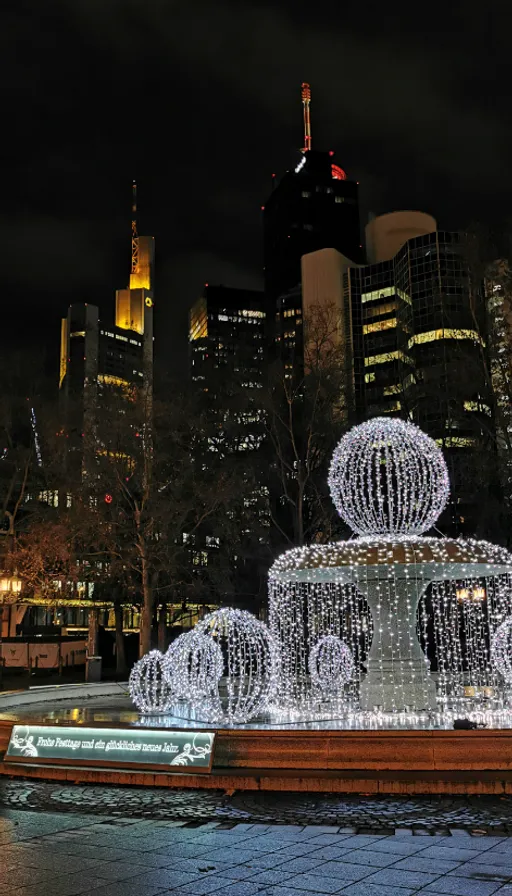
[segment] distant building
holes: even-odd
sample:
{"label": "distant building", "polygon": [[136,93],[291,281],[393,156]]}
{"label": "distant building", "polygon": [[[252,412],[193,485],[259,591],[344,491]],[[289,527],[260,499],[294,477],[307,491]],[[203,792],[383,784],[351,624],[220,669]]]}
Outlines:
{"label": "distant building", "polygon": [[267,294],[277,298],[301,282],[301,257],[307,253],[325,248],[334,248],[355,262],[361,260],[358,195],[358,184],[348,179],[344,171],[333,162],[333,153],[314,150],[309,150],[298,155],[298,160],[294,169],[286,172],[269,197],[264,207],[264,245],[265,289]]}
{"label": "distant building", "polygon": [[334,151],[320,151],[311,149],[310,97],[310,85],[302,84],[302,97],[304,120],[304,147],[297,155],[295,164],[279,181],[265,204],[263,218],[264,244],[265,291],[274,306],[273,331],[277,354],[290,374],[293,358],[300,359],[302,354],[301,259],[310,253],[325,249],[334,249],[355,264],[363,260],[360,233],[358,186],[334,160]]}
{"label": "distant building", "polygon": [[395,212],[372,220],[366,230],[369,265],[353,265],[340,253],[325,250],[303,257],[303,310],[310,304],[333,302],[339,311],[340,337],[346,368],[346,396],[347,420],[356,423],[384,413],[410,418],[442,445],[450,470],[453,494],[459,497],[440,524],[454,532],[473,531],[477,522],[474,489],[477,460],[491,449],[492,401],[485,369],[486,337],[485,300],[481,283],[474,282],[469,268],[464,234],[438,231],[434,218],[418,212]]}
{"label": "distant building", "polygon": [[116,291],[115,313],[112,320],[100,320],[98,307],[88,304],[74,304],[69,307],[68,314],[61,322],[60,386],[62,416],[68,443],[68,458],[71,469],[85,476],[87,461],[84,451],[84,439],[90,445],[96,442],[99,449],[104,436],[96,432],[97,412],[104,388],[118,387],[121,393],[134,387],[143,390],[149,407],[151,402],[153,379],[154,237],[137,235],[134,200],[132,228],[132,264],[128,288]]}
{"label": "distant building", "polygon": [[[202,295],[191,308],[189,322],[190,375],[197,395],[203,398],[210,422],[206,443],[195,447],[195,457],[198,462],[206,463],[213,454],[231,464],[238,464],[242,477],[246,471],[250,484],[243,500],[257,525],[257,533],[249,529],[243,533],[247,544],[265,537],[262,533],[269,527],[268,468],[265,461],[265,415],[263,393],[268,373],[268,324],[267,301],[264,294],[256,291],[206,285]],[[217,562],[216,556],[220,554],[217,534],[213,532],[201,538],[199,534],[191,548],[192,563],[198,567]],[[236,555],[222,552],[239,571],[239,580],[253,586],[257,577],[250,556],[240,556],[238,547]],[[243,599],[243,582],[238,597]]]}

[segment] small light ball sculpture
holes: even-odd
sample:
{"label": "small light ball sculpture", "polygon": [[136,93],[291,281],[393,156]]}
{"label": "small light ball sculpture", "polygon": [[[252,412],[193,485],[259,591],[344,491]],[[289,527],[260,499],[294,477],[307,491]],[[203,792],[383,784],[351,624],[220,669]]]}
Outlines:
{"label": "small light ball sculpture", "polygon": [[172,691],[177,698],[199,702],[208,697],[218,703],[219,682],[223,673],[224,661],[220,647],[212,638],[195,630],[179,636],[166,653],[164,664],[164,673]]}
{"label": "small light ball sculpture", "polygon": [[318,640],[310,652],[308,664],[313,691],[320,695],[324,700],[335,699],[342,696],[344,687],[353,677],[355,670],[353,657],[349,648],[338,636],[328,634]]}
{"label": "small light ball sculpture", "polygon": [[334,452],[328,479],[331,496],[340,515],[353,531],[362,536],[395,535],[412,535],[424,533],[435,523],[445,506],[449,495],[449,480],[447,467],[441,450],[434,440],[412,423],[396,418],[377,417],[355,427],[343,437]]}
{"label": "small light ball sculpture", "polygon": [[180,697],[179,686],[177,679],[172,681],[178,658],[183,650],[186,650],[193,631],[186,631],[178,636],[170,645],[164,656],[163,667],[164,676],[176,697]]}
{"label": "small light ball sculpture", "polygon": [[[266,625],[247,611],[229,608],[222,608],[208,615],[196,625],[195,631],[208,636],[217,644],[224,658],[225,686],[220,692],[220,717],[232,722],[247,722],[266,709],[275,695],[278,683],[278,655],[275,643]],[[210,718],[218,718],[219,708],[215,701],[205,697],[202,702],[203,711],[210,709]]]}
{"label": "small light ball sculpture", "polygon": [[164,674],[164,656],[159,650],[152,650],[136,662],[130,674],[128,683],[131,699],[139,711],[145,714],[162,714],[168,711],[173,702],[172,690]]}
{"label": "small light ball sculpture", "polygon": [[508,616],[505,620],[496,630],[491,638],[490,651],[491,661],[493,666],[506,682],[507,686],[512,686],[512,616]]}

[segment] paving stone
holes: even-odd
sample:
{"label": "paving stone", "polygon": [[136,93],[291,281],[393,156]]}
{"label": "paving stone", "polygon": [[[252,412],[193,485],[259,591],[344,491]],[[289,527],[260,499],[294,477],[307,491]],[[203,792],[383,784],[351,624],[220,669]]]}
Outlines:
{"label": "paving stone", "polygon": [[324,858],[336,858],[332,856],[319,857],[317,853],[295,858],[287,861],[283,864],[279,864],[279,873],[289,875],[297,873],[303,873],[311,871],[324,864]]}
{"label": "paving stone", "polygon": [[[280,867],[284,864],[293,860],[288,855],[282,856],[280,851],[274,853],[262,853],[256,857],[250,859],[247,863],[243,863],[245,866],[254,868],[255,872],[258,870],[264,870],[269,868]],[[316,864],[321,864],[318,860]]]}
{"label": "paving stone", "polygon": [[348,896],[409,896],[413,893],[419,891],[408,888],[399,888],[392,886],[369,884],[364,881],[360,881],[345,888],[341,892],[341,896],[345,894]]}
{"label": "paving stone", "polygon": [[354,847],[358,845],[366,845],[376,839],[376,837],[359,837],[348,834],[324,834],[316,835],[313,829],[309,828],[308,841],[319,846],[333,846],[349,844],[353,845]]}
{"label": "paving stone", "polygon": [[359,880],[374,871],[374,867],[370,866],[365,866],[357,864],[351,864],[344,862],[331,861],[323,864],[315,871],[315,874],[328,876],[337,878],[343,881]]}
{"label": "paving stone", "polygon": [[449,876],[440,879],[421,891],[421,896],[434,896],[434,894],[447,894],[447,896],[490,896],[499,890],[500,884],[494,881],[475,881]]}
{"label": "paving stone", "polygon": [[288,879],[292,877],[292,873],[287,873],[279,870],[266,869],[268,870],[259,871],[251,875],[249,879],[251,883],[263,885],[280,884],[283,882],[284,876]]}
{"label": "paving stone", "polygon": [[302,892],[290,887],[284,886],[272,886],[270,887],[259,891],[258,896],[297,896]]}
{"label": "paving stone", "polygon": [[310,841],[304,841],[299,844],[292,844],[283,848],[279,848],[275,854],[277,858],[286,857],[292,858],[292,857],[316,854],[319,845],[315,845]]}
{"label": "paving stone", "polygon": [[219,894],[226,892],[226,889],[233,883],[232,880],[218,876],[219,877],[211,877],[198,880],[184,884],[179,884],[179,889],[174,888],[172,891],[173,893],[189,894],[189,896],[206,896],[211,893],[218,892]]}
{"label": "paving stone", "polygon": [[[102,861],[97,863],[86,873],[90,873],[102,880],[103,884],[107,881],[119,881],[136,876],[140,876],[141,872],[141,866],[124,863],[114,862],[108,862]],[[80,868],[82,868],[82,864],[80,861]]]}
{"label": "paving stone", "polygon": [[460,832],[458,836],[444,837],[438,840],[435,845],[440,847],[453,848],[464,850],[478,851],[484,849],[490,848],[491,844],[486,841],[488,840],[477,841],[470,836],[468,832]]}
{"label": "paving stone", "polygon": [[367,882],[377,884],[383,884],[387,886],[418,888],[427,886],[439,876],[434,873],[427,873],[416,871],[398,870],[394,868],[384,868],[369,876]]}
{"label": "paving stone", "polygon": [[222,896],[254,896],[254,894],[261,892],[261,885],[257,884],[253,884],[250,880],[247,880],[229,884],[228,886],[224,885],[222,892]]}
{"label": "paving stone", "polygon": [[510,843],[510,849],[506,850],[505,849],[497,850],[487,850],[471,858],[471,861],[492,864],[512,865],[512,843]]}
{"label": "paving stone", "polygon": [[512,864],[508,866],[493,863],[485,864],[473,862],[469,862],[458,866],[458,868],[453,871],[453,875],[475,879],[484,880],[494,879],[499,880],[503,883],[512,880]]}
{"label": "paving stone", "polygon": [[230,849],[223,847],[222,848],[214,849],[203,854],[204,859],[215,863],[217,861],[229,864],[238,864],[247,863],[261,855],[259,851],[232,847]]}
{"label": "paving stone", "polygon": [[[92,890],[86,890],[93,896],[139,896],[155,896],[155,894],[162,891],[163,887],[153,882],[144,882],[138,881],[135,883],[134,879],[105,884]],[[185,881],[186,875],[183,875],[181,882],[176,876],[176,886]],[[66,894],[60,894],[60,896],[66,896]]]}
{"label": "paving stone", "polygon": [[456,869],[462,866],[458,860],[439,859],[435,859],[424,858],[422,853],[416,855],[410,856],[397,862],[393,867],[399,870],[421,871],[429,873],[445,874],[453,870],[456,874]]}
{"label": "paving stone", "polygon": [[399,857],[395,854],[388,854],[383,851],[372,851],[371,847],[356,850],[352,850],[343,854],[342,861],[349,863],[366,865],[378,867],[383,867],[397,862]]}
{"label": "paving stone", "polygon": [[[93,888],[104,886],[104,880],[88,875],[75,874],[70,877],[66,876],[54,879],[49,887],[49,892],[54,896],[79,896],[83,893],[89,893]],[[12,896],[41,896],[41,884],[31,884],[31,885],[15,889],[10,888],[4,891]]]}
{"label": "paving stone", "polygon": [[[440,829],[471,832],[476,829],[492,834],[506,833],[506,826],[510,824],[510,801],[491,796],[473,797],[439,795],[419,797],[386,796],[356,797],[332,794],[244,792],[228,795],[223,791],[183,791],[172,788],[135,788],[98,785],[79,786],[39,781],[8,780],[1,783],[0,802],[8,811],[25,810],[24,827],[34,826],[34,834],[42,833],[37,811],[52,809],[52,817],[45,820],[45,832],[64,831],[61,812],[67,813],[70,828],[92,826],[87,816],[93,816],[96,833],[108,836],[119,824],[119,815],[128,823],[131,836],[146,835],[148,825],[157,826],[163,831],[170,822],[178,830],[185,830],[177,826],[191,820],[203,821],[213,830],[219,822],[232,822],[246,825],[258,824],[263,831],[269,824],[276,824],[291,839],[309,836],[309,826],[319,824],[327,835],[340,823],[339,834],[361,828],[386,833],[391,829],[406,828],[416,836],[420,833],[437,833]],[[4,813],[2,834],[11,829],[5,824],[12,819]],[[464,836],[454,833],[453,840],[462,840]]]}
{"label": "paving stone", "polygon": [[[381,835],[354,835],[345,838],[342,844],[344,848],[361,848],[367,846],[372,845],[382,839]],[[314,838],[317,840],[320,838]]]}
{"label": "paving stone", "polygon": [[418,853],[426,848],[426,843],[418,838],[402,839],[395,837],[389,837],[371,844],[372,851],[382,852],[386,854],[390,853],[396,856],[398,861],[398,856],[406,856]]}
{"label": "paving stone", "polygon": [[462,849],[458,847],[449,848],[445,846],[431,846],[433,847],[428,847],[421,852],[422,858],[430,858],[436,860],[460,861],[461,862],[470,860],[479,854],[479,850],[475,849]]}
{"label": "paving stone", "polygon": [[300,874],[290,880],[290,885],[294,888],[296,892],[305,891],[309,894],[314,894],[318,893],[325,894],[332,894],[339,893],[343,887],[342,881],[338,878],[332,878],[324,875]]}
{"label": "paving stone", "polygon": [[[219,876],[231,879],[233,881],[250,879],[256,875],[257,873],[269,870],[268,868],[258,868],[251,865],[235,865],[237,866],[225,867],[219,872]],[[284,879],[282,874],[280,880]]]}
{"label": "paving stone", "polygon": [[340,846],[326,846],[307,853],[306,855],[312,859],[321,860],[341,860],[341,858],[349,853],[357,852],[354,849],[344,848]]}

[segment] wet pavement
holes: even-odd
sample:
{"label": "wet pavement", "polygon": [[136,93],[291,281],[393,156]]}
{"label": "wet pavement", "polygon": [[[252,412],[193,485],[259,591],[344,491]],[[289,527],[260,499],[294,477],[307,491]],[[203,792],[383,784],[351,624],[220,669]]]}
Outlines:
{"label": "wet pavement", "polygon": [[[329,825],[229,823],[135,818],[131,813],[118,817],[94,815],[96,788],[82,788],[82,805],[73,812],[19,809],[7,808],[4,785],[0,810],[0,896],[81,896],[156,896],[167,893],[197,896],[217,893],[221,896],[300,896],[307,894],[349,894],[353,896],[407,896],[411,894],[462,896],[512,896],[512,839],[503,835],[487,836],[453,828],[445,834],[431,835],[405,829],[393,834],[358,834],[348,825]],[[275,796],[277,803],[286,797]]]}

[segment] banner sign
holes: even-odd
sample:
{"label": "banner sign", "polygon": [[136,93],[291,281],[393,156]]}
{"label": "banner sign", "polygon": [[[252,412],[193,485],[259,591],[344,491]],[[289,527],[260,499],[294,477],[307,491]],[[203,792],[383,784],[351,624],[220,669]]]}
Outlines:
{"label": "banner sign", "polygon": [[157,767],[161,770],[173,772],[198,771],[207,772],[211,771],[215,733],[196,730],[181,731],[161,729],[109,728],[94,728],[31,725],[14,725],[4,761],[17,761],[38,763],[61,762],[85,765]]}

